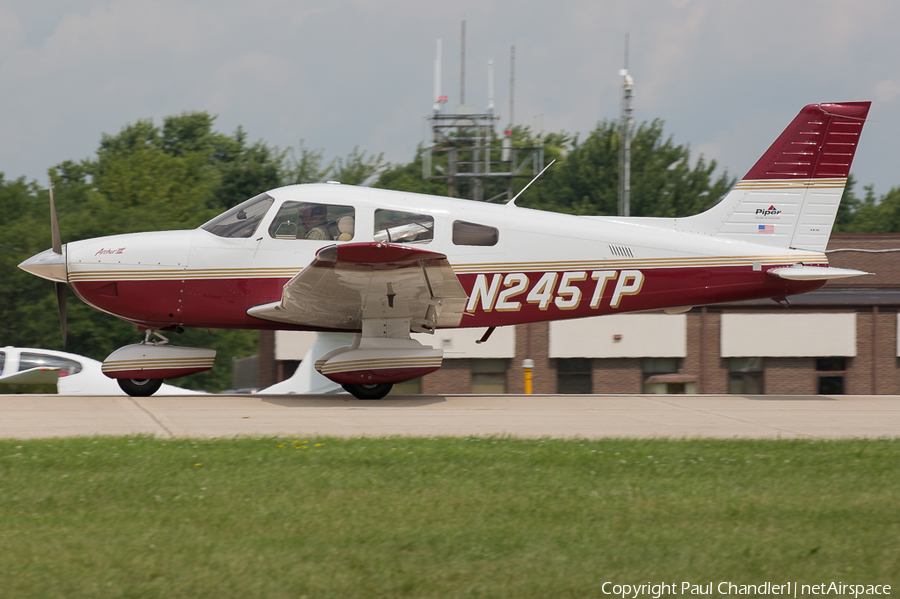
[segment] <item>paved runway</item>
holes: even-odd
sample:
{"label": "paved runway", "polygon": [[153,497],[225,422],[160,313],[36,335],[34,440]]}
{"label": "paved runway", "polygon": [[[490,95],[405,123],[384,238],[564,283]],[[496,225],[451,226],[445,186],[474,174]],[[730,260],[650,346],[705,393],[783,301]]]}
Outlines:
{"label": "paved runway", "polygon": [[142,398],[40,395],[0,395],[0,438],[35,438],[60,436],[150,434],[166,437],[215,437],[283,435],[377,436],[392,435],[454,436],[499,435],[594,438],[603,437],[818,438],[866,437],[897,437],[900,433],[900,396],[688,396],[684,395],[508,396],[392,396],[380,401],[361,401],[345,396],[207,396]]}

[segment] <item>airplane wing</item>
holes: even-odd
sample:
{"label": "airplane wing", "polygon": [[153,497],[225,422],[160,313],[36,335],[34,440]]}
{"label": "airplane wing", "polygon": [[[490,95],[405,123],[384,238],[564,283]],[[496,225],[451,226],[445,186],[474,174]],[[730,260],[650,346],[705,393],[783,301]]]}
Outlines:
{"label": "airplane wing", "polygon": [[411,246],[378,242],[363,242],[328,246],[318,252],[314,261],[285,285],[281,301],[253,307],[247,311],[250,316],[266,320],[316,328],[360,330],[364,319],[409,318],[411,331],[426,332],[459,325],[468,299],[445,255]]}
{"label": "airplane wing", "polygon": [[0,393],[57,393],[57,383],[59,375],[59,368],[37,367],[6,376],[0,377]]}

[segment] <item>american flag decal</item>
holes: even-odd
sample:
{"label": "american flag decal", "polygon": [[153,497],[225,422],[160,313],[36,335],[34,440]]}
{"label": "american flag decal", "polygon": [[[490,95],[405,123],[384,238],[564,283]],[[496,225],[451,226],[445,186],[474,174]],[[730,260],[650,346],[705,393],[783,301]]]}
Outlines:
{"label": "american flag decal", "polygon": [[774,233],[774,225],[764,225],[760,224],[762,225],[758,225],[758,232],[761,233]]}

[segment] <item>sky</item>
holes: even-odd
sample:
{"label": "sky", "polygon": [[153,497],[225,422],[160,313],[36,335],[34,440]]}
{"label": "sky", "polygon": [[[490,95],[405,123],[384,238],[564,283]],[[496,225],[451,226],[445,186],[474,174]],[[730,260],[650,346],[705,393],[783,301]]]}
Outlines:
{"label": "sky", "polygon": [[630,39],[629,70],[634,80],[634,119],[639,122],[660,117],[675,142],[690,144],[693,160],[700,155],[741,177],[806,103],[871,100],[873,104],[852,169],[860,185],[873,184],[878,195],[900,185],[894,142],[900,132],[900,3],[895,0],[751,0],[559,0],[552,2],[473,0],[434,2],[426,0],[53,0],[0,0],[0,171],[7,177],[46,180],[47,169],[59,162],[93,157],[103,133],[113,134],[141,118],[160,123],[165,116],[204,110],[216,116],[215,129],[232,134],[241,125],[252,142],[259,139],[283,149],[300,145],[322,150],[328,159],[359,149],[397,163],[409,163],[424,138],[433,100],[435,45],[443,40],[442,90],[452,107],[460,102],[460,26],[466,20],[465,101],[481,110],[488,104],[487,61],[494,60],[495,111],[504,127],[509,118],[510,47],[516,46],[514,122],[541,131],[587,135],[601,119],[618,119],[626,33]]}

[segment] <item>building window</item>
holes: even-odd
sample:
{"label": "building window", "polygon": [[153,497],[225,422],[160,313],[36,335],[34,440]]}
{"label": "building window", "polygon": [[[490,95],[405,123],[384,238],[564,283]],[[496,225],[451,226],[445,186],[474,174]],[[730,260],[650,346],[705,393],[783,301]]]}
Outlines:
{"label": "building window", "polygon": [[643,358],[643,371],[644,377],[643,392],[649,394],[696,394],[696,379],[692,375],[678,374],[679,358]]}
{"label": "building window", "polygon": [[591,359],[587,358],[556,359],[557,373],[557,393],[564,394],[588,394],[592,393],[592,384]]}
{"label": "building window", "polygon": [[729,358],[729,368],[728,391],[731,394],[742,395],[750,395],[763,394],[763,359],[760,357]]}
{"label": "building window", "polygon": [[506,393],[507,359],[471,359],[471,393],[476,394],[502,394]]}
{"label": "building window", "polygon": [[817,393],[821,395],[841,395],[845,393],[844,383],[846,371],[846,358],[841,357],[816,358]]}

